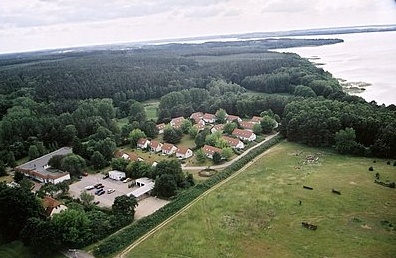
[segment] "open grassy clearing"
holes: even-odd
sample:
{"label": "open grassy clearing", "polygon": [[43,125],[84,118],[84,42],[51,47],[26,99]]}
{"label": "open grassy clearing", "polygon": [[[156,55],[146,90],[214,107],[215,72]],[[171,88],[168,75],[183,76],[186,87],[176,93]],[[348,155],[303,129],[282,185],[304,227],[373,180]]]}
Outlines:
{"label": "open grassy clearing", "polygon": [[[24,246],[22,242],[18,241],[16,241],[6,244],[0,246],[0,257],[5,258],[17,258],[15,257],[22,258],[36,258],[37,256],[30,253],[30,250],[26,247]],[[63,258],[67,257],[63,255],[60,253],[59,253],[47,256],[41,256],[41,258]]]}
{"label": "open grassy clearing", "polygon": [[[382,180],[396,181],[396,166],[388,165],[382,159],[373,164],[373,159],[359,158],[338,155],[328,151],[315,149],[296,144],[283,143],[273,148],[258,162],[252,164],[250,168],[204,198],[180,216],[130,252],[127,257],[325,257],[394,257],[396,250],[396,232],[394,226],[396,222],[396,190],[384,187],[374,183],[375,173],[379,173]],[[301,226],[301,222],[308,222],[318,226],[317,230],[313,231]],[[333,187],[342,192],[340,196],[332,193]],[[368,166],[374,166],[375,172],[368,172]],[[313,155],[312,163],[308,162],[307,155]],[[311,186],[313,190],[304,189],[302,185]]]}
{"label": "open grassy clearing", "polygon": [[158,111],[159,101],[154,101],[150,102],[145,102],[144,105],[145,110],[148,121],[149,120],[157,121],[158,117]]}

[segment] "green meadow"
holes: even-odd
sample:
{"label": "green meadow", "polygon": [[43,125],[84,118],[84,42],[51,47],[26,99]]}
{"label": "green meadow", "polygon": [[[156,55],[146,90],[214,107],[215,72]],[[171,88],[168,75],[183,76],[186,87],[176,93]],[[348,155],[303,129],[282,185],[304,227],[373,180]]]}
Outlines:
{"label": "green meadow", "polygon": [[[338,155],[328,150],[309,148],[302,145],[284,142],[270,149],[268,153],[240,174],[198,201],[189,209],[155,233],[128,253],[126,257],[286,257],[396,257],[396,189],[388,188],[374,183],[375,173],[379,173],[381,180],[396,181],[396,166],[387,165],[387,160],[372,159]],[[317,230],[311,230],[302,226],[302,221],[317,226]],[[339,191],[341,195],[333,193],[333,189]],[[302,186],[310,186],[313,190],[306,189]],[[375,169],[371,172],[367,169],[371,166]]]}

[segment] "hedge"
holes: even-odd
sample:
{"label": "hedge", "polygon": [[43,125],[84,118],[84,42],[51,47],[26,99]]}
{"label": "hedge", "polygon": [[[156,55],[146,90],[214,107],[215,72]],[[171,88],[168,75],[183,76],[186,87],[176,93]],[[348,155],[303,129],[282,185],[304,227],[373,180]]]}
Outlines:
{"label": "hedge", "polygon": [[105,239],[101,241],[93,253],[97,257],[110,257],[124,249],[129,245],[154,228],[187,205],[206,191],[215,185],[227,178],[234,173],[239,170],[249,162],[262,153],[282,140],[282,136],[279,135],[274,137],[262,145],[252,150],[246,155],[206,181],[179,193],[174,200],[152,214],[137,221]]}

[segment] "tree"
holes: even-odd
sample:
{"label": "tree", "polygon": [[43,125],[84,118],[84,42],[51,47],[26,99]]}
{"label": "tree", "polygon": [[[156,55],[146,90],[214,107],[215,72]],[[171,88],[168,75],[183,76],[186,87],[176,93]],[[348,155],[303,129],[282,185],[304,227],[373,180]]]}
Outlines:
{"label": "tree", "polygon": [[189,134],[191,138],[195,139],[196,135],[197,137],[198,132],[198,128],[195,126],[193,126],[189,129],[188,134]]}
{"label": "tree", "polygon": [[205,142],[206,136],[210,134],[210,131],[207,129],[204,130],[200,132],[199,132],[195,138],[195,140],[196,148],[200,148],[204,146]]}
{"label": "tree", "polygon": [[138,140],[142,138],[146,138],[146,136],[144,132],[137,128],[138,129],[134,129],[130,132],[129,137],[132,148],[136,148]]}
{"label": "tree", "polygon": [[169,174],[163,174],[158,178],[156,179],[155,184],[153,191],[154,195],[155,194],[159,197],[168,198],[176,194],[177,186],[176,181],[173,175]]}
{"label": "tree", "polygon": [[62,159],[66,156],[64,155],[55,155],[51,157],[48,162],[48,165],[52,167],[53,168],[57,169],[61,169],[61,165]]}
{"label": "tree", "polygon": [[235,131],[233,130],[237,128],[237,124],[234,122],[229,123],[225,124],[223,128],[223,132],[227,134],[232,134],[233,131]]}
{"label": "tree", "polygon": [[192,123],[189,119],[185,119],[185,121],[184,119],[181,125],[181,131],[185,134],[189,133],[189,131],[192,127]]}
{"label": "tree", "polygon": [[143,123],[143,126],[141,126],[141,130],[143,130],[147,137],[152,138],[153,138],[157,137],[159,132],[158,131],[157,126],[156,128],[156,123],[154,121],[150,120]]}
{"label": "tree", "polygon": [[138,205],[138,203],[135,197],[133,196],[122,195],[116,197],[112,206],[112,210],[115,215],[129,216],[133,218],[133,217],[135,213],[135,209]]}
{"label": "tree", "polygon": [[262,130],[263,133],[271,133],[274,128],[276,125],[276,121],[272,118],[269,116],[264,116],[261,121],[260,123]]}
{"label": "tree", "polygon": [[107,166],[108,163],[105,158],[99,151],[95,151],[91,157],[90,161],[94,169],[101,169]]}
{"label": "tree", "polygon": [[63,137],[66,144],[71,144],[73,142],[74,138],[75,137],[76,137],[78,132],[75,126],[73,125],[66,125],[62,132]]}
{"label": "tree", "polygon": [[202,149],[198,149],[195,153],[196,160],[200,163],[201,163],[205,162],[206,158],[206,156]]}
{"label": "tree", "polygon": [[227,148],[223,148],[221,154],[221,156],[225,158],[227,160],[228,160],[232,157],[233,153],[233,150],[229,147],[225,147]]}
{"label": "tree", "polygon": [[111,166],[113,170],[126,171],[126,168],[127,166],[130,162],[127,160],[123,158],[113,158],[111,162]]}
{"label": "tree", "polygon": [[3,161],[1,159],[0,162],[0,176],[5,176],[7,175],[5,165]]}
{"label": "tree", "polygon": [[163,135],[163,139],[164,141],[169,143],[176,144],[180,142],[183,135],[182,131],[179,129],[174,128],[170,127],[166,126],[168,127],[165,127]]}
{"label": "tree", "polygon": [[253,134],[254,132],[257,136],[258,135],[262,133],[262,128],[260,124],[254,124],[253,127]]}
{"label": "tree", "polygon": [[294,91],[294,95],[296,96],[309,97],[316,97],[316,94],[310,87],[302,85],[297,85]]}
{"label": "tree", "polygon": [[227,113],[224,109],[220,108],[216,113],[216,121],[221,124],[225,123],[226,121],[227,115]]}
{"label": "tree", "polygon": [[80,156],[75,154],[68,154],[62,159],[61,164],[61,170],[64,171],[68,171],[72,176],[76,176],[80,174],[81,174],[82,170],[86,167],[86,163],[84,159]]}
{"label": "tree", "polygon": [[16,160],[13,152],[11,150],[8,154],[7,161],[8,166],[12,168],[16,167],[17,163],[16,165]]}
{"label": "tree", "polygon": [[83,205],[87,206],[91,205],[95,197],[94,196],[94,195],[89,192],[88,192],[85,190],[81,192],[80,197],[81,202],[82,200]]}
{"label": "tree", "polygon": [[220,153],[216,152],[213,154],[213,161],[216,165],[217,164],[221,163],[222,159],[222,157]]}
{"label": "tree", "polygon": [[184,174],[183,174],[180,162],[178,160],[172,159],[174,160],[165,160],[159,161],[157,165],[154,168],[152,172],[152,178],[156,178],[164,174],[168,174],[173,176],[176,181],[176,184],[179,185],[184,179]]}
{"label": "tree", "polygon": [[38,158],[40,155],[38,149],[36,145],[31,145],[29,148],[28,152],[29,160],[32,160]]}
{"label": "tree", "polygon": [[14,177],[14,181],[17,183],[18,183],[25,177],[23,173],[19,171],[15,171]]}
{"label": "tree", "polygon": [[345,128],[345,130],[339,130],[335,135],[335,147],[338,152],[342,154],[352,154],[357,146],[357,144],[355,140],[356,138],[355,130],[352,128]]}
{"label": "tree", "polygon": [[136,121],[140,123],[140,124],[146,121],[147,119],[147,118],[144,106],[143,104],[137,101],[135,101],[130,105],[129,120],[131,122]]}

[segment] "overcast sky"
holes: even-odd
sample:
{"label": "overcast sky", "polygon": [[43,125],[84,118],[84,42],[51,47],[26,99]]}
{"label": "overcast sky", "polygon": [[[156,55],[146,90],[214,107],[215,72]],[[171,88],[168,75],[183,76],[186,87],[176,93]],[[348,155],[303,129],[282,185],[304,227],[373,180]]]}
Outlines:
{"label": "overcast sky", "polygon": [[53,48],[113,43],[132,42],[183,37],[228,34],[233,33],[258,32],[329,27],[381,24],[396,24],[396,0],[235,0],[2,0],[0,6],[0,53],[26,51]]}

